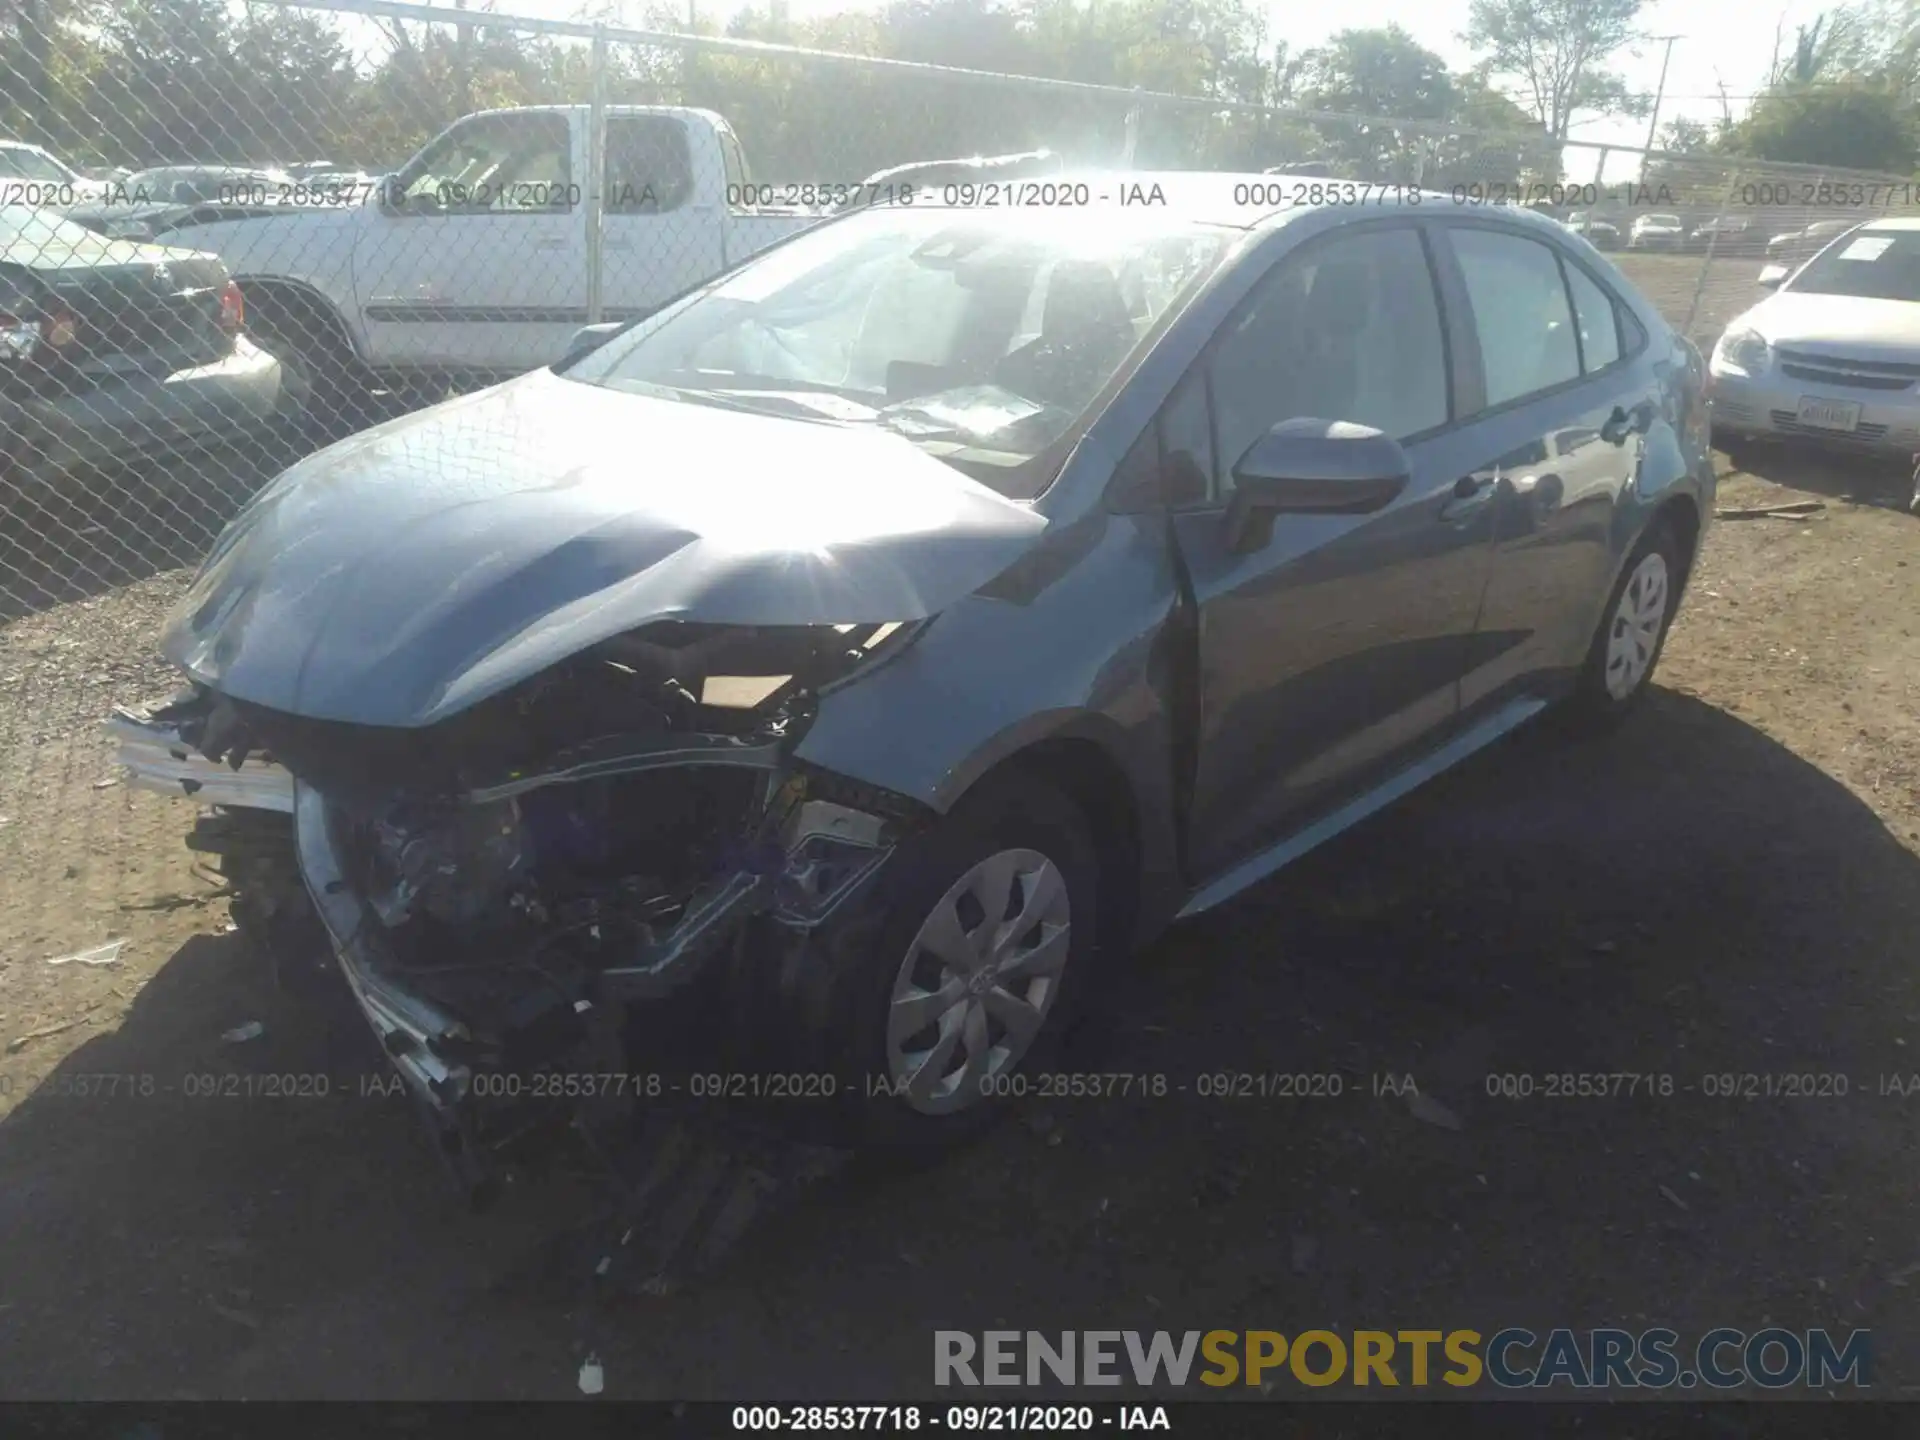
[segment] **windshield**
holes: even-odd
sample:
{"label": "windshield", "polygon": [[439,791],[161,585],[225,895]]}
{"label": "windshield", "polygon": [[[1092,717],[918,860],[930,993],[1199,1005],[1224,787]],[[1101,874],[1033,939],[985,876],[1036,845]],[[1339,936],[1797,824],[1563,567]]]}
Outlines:
{"label": "windshield", "polygon": [[45,153],[22,147],[0,147],[0,177],[40,182],[67,183],[78,177]]}
{"label": "windshield", "polygon": [[1156,324],[1208,273],[1226,249],[1226,233],[1164,218],[1128,225],[1110,215],[999,214],[891,208],[868,211],[811,230],[643,323],[566,370],[572,378],[606,386],[817,420],[887,425],[1009,494],[1030,496],[1045,478],[1012,473],[1044,454],[1071,430]]}
{"label": "windshield", "polygon": [[1865,231],[1843,240],[1814,259],[1785,287],[1795,292],[1904,301],[1920,301],[1920,231]]}

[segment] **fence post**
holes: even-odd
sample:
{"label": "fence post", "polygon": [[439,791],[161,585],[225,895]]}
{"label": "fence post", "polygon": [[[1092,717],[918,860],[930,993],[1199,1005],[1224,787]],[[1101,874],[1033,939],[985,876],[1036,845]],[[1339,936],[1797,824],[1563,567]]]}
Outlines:
{"label": "fence post", "polygon": [[1612,147],[1603,143],[1599,148],[1597,162],[1593,179],[1598,197],[1603,197],[1606,181],[1605,177],[1606,163]]}
{"label": "fence post", "polygon": [[604,25],[596,25],[592,44],[590,106],[588,134],[587,235],[587,290],[586,305],[587,325],[601,324],[603,311],[603,240],[606,116],[606,77],[608,50]]}
{"label": "fence post", "polygon": [[1718,216],[1723,216],[1734,204],[1740,192],[1741,169],[1735,164],[1723,200],[1718,208],[1715,231],[1710,232],[1707,250],[1700,267],[1682,332],[1688,339],[1692,338],[1693,327],[1711,270],[1713,245],[1717,235]]}
{"label": "fence post", "polygon": [[1139,87],[1134,87],[1134,95],[1125,118],[1125,133],[1124,146],[1119,169],[1133,169],[1142,122],[1141,101],[1139,97]]}

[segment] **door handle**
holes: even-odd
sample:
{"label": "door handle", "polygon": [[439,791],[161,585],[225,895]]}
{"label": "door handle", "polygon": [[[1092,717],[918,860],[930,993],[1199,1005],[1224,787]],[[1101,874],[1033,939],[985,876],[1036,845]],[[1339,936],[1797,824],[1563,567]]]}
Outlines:
{"label": "door handle", "polygon": [[1493,496],[1497,479],[1496,475],[1476,475],[1468,474],[1456,480],[1451,490],[1451,496],[1441,508],[1439,518],[1443,521],[1454,521],[1465,517],[1479,510]]}

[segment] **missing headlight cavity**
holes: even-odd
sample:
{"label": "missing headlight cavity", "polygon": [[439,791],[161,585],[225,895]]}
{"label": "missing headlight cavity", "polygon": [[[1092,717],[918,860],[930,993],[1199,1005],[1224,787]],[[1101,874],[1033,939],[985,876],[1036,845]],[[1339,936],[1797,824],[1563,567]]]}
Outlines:
{"label": "missing headlight cavity", "polygon": [[805,729],[817,691],[882,658],[914,628],[886,625],[822,627],[735,627],[664,622],[610,640],[433,726],[416,729],[355,725],[285,714],[217,697],[201,724],[198,742],[207,755],[237,766],[246,754],[268,748],[284,766],[343,806],[371,815],[397,797],[459,797],[607,773],[631,756],[637,769],[679,736],[707,754],[701,763],[733,764],[750,745],[790,744]]}

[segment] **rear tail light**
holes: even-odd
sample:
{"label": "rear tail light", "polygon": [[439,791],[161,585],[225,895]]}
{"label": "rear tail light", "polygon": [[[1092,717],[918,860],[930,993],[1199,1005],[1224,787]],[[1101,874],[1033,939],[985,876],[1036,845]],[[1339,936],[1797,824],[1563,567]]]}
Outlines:
{"label": "rear tail light", "polygon": [[0,313],[0,363],[44,362],[55,358],[75,343],[77,323],[70,312],[58,310],[36,317]]}
{"label": "rear tail light", "polygon": [[236,282],[228,280],[221,291],[220,300],[220,327],[229,336],[239,335],[244,325],[245,311],[243,295]]}
{"label": "rear tail light", "polygon": [[41,323],[42,343],[52,351],[61,351],[69,348],[76,342],[77,322],[71,312],[57,311],[46,316]]}
{"label": "rear tail light", "polygon": [[41,328],[39,320],[0,313],[0,362],[18,362],[29,358],[41,342]]}

